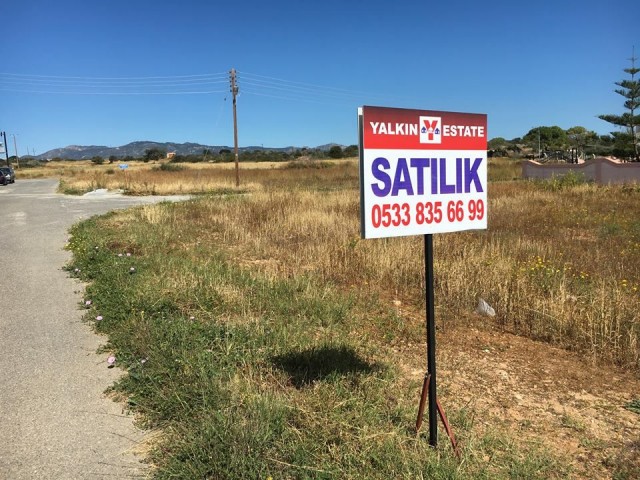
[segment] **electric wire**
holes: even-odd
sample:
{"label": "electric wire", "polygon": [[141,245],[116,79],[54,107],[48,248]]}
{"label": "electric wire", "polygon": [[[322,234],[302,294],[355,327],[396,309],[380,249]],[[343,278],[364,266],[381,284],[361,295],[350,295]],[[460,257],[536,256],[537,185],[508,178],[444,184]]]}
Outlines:
{"label": "electric wire", "polygon": [[67,92],[59,91],[29,90],[7,89],[0,87],[0,91],[4,91],[22,93],[27,93],[59,95],[114,95],[112,96],[122,95],[196,95],[222,93],[226,93],[226,90],[191,91],[158,92],[85,92],[71,91]]}
{"label": "electric wire", "polygon": [[8,73],[0,73],[0,91],[4,91],[20,93],[78,95],[186,95],[221,93],[225,92],[216,88],[201,88],[205,86],[213,86],[227,83],[226,77],[227,73],[162,76],[132,77],[100,77],[43,75]]}
{"label": "electric wire", "polygon": [[[326,103],[326,99],[344,100],[387,99],[386,95],[375,94],[368,92],[357,91],[340,88],[283,79],[240,71],[238,73],[238,80],[241,85],[248,85],[260,90],[262,96],[270,96],[276,98],[305,101],[316,103]],[[274,90],[279,91],[277,95],[264,93],[266,91],[272,92]],[[244,90],[253,95],[259,95],[253,90]]]}
{"label": "electric wire", "polygon": [[58,76],[48,75],[26,74],[0,72],[0,76],[9,76],[25,78],[63,79],[68,80],[127,80],[172,79],[203,77],[227,77],[228,73],[224,72],[209,74],[178,75],[168,76],[156,76],[134,77],[98,77],[76,76]]}
{"label": "electric wire", "polygon": [[[229,83],[229,72],[221,72],[185,75],[102,77],[31,74],[0,72],[0,91],[30,94],[59,95],[108,95],[112,96],[161,95],[207,95],[225,93],[221,86]],[[279,78],[242,71],[237,71],[237,82],[240,92],[252,96],[307,103],[322,104],[366,103],[378,99],[389,100],[389,96]]]}
{"label": "electric wire", "polygon": [[309,103],[322,104],[326,104],[326,102],[319,99],[315,100],[307,97],[296,96],[290,95],[277,95],[270,93],[258,92],[251,89],[243,88],[240,92],[240,94],[244,93],[250,95],[254,95],[258,96],[278,99],[283,100],[294,100],[301,101]]}

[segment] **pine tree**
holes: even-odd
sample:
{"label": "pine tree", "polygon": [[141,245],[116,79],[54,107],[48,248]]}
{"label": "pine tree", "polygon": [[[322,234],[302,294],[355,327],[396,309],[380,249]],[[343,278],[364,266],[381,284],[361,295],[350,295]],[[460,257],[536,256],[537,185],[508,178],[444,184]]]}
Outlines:
{"label": "pine tree", "polygon": [[631,79],[619,81],[615,84],[622,88],[613,90],[625,98],[624,106],[628,111],[620,115],[599,115],[599,118],[615,125],[626,128],[627,132],[623,133],[619,132],[612,132],[618,143],[622,143],[621,153],[630,153],[633,157],[634,161],[640,161],[639,142],[638,138],[640,127],[640,114],[634,113],[640,109],[640,81],[636,79],[636,74],[640,73],[640,68],[635,67],[635,48],[631,58],[631,68],[624,69],[624,72],[630,75]]}

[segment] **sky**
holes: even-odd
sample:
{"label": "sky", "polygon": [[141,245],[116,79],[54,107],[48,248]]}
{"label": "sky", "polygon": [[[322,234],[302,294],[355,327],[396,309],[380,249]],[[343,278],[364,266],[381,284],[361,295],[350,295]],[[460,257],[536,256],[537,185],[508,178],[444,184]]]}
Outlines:
{"label": "sky", "polygon": [[488,137],[516,138],[541,125],[569,128],[578,124],[603,135],[615,129],[596,115],[624,112],[623,98],[615,93],[615,82],[626,78],[633,46],[640,57],[640,4],[637,0],[601,1],[431,1],[329,0],[310,2],[283,0],[259,1],[179,1],[114,0],[103,2],[64,0],[7,0],[2,7],[0,86],[0,130],[6,132],[9,154],[36,153],[70,145],[118,146],[139,140],[233,146],[233,122],[229,70],[236,69],[238,85],[237,109],[239,145],[273,147],[357,144],[357,107],[366,105],[488,114]]}

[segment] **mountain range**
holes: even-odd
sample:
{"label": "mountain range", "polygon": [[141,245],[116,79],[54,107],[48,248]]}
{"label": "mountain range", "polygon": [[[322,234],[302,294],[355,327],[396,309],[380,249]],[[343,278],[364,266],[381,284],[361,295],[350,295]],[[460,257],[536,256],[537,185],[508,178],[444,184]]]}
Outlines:
{"label": "mountain range", "polygon": [[[102,157],[106,159],[111,156],[122,157],[130,157],[139,158],[144,156],[146,150],[156,148],[181,155],[201,154],[206,149],[217,154],[221,149],[233,150],[233,147],[223,146],[213,146],[187,142],[187,143],[160,142],[148,141],[136,141],[128,144],[117,147],[99,146],[87,146],[71,145],[66,147],[53,149],[35,157],[43,160],[57,158],[76,160],[89,159],[96,156]],[[274,148],[258,146],[239,147],[240,152],[257,150],[291,152],[298,150],[298,147],[291,146],[280,148]],[[336,144],[326,144],[314,148],[321,150],[327,150]]]}

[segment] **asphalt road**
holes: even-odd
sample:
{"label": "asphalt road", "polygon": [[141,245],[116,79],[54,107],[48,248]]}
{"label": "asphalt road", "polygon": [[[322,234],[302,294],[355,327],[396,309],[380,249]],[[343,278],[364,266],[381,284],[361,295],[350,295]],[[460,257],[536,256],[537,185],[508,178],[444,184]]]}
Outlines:
{"label": "asphalt road", "polygon": [[106,338],[97,336],[81,319],[82,284],[68,276],[62,269],[71,256],[63,248],[68,239],[68,228],[79,220],[111,210],[158,201],[163,197],[130,197],[101,193],[79,197],[56,194],[57,180],[21,180],[14,184],[0,187],[0,479],[118,479],[146,477],[147,470],[134,453],[144,434],[133,425],[132,417],[126,415],[120,405],[105,397],[104,392],[123,372],[107,368],[106,355],[95,353]]}

